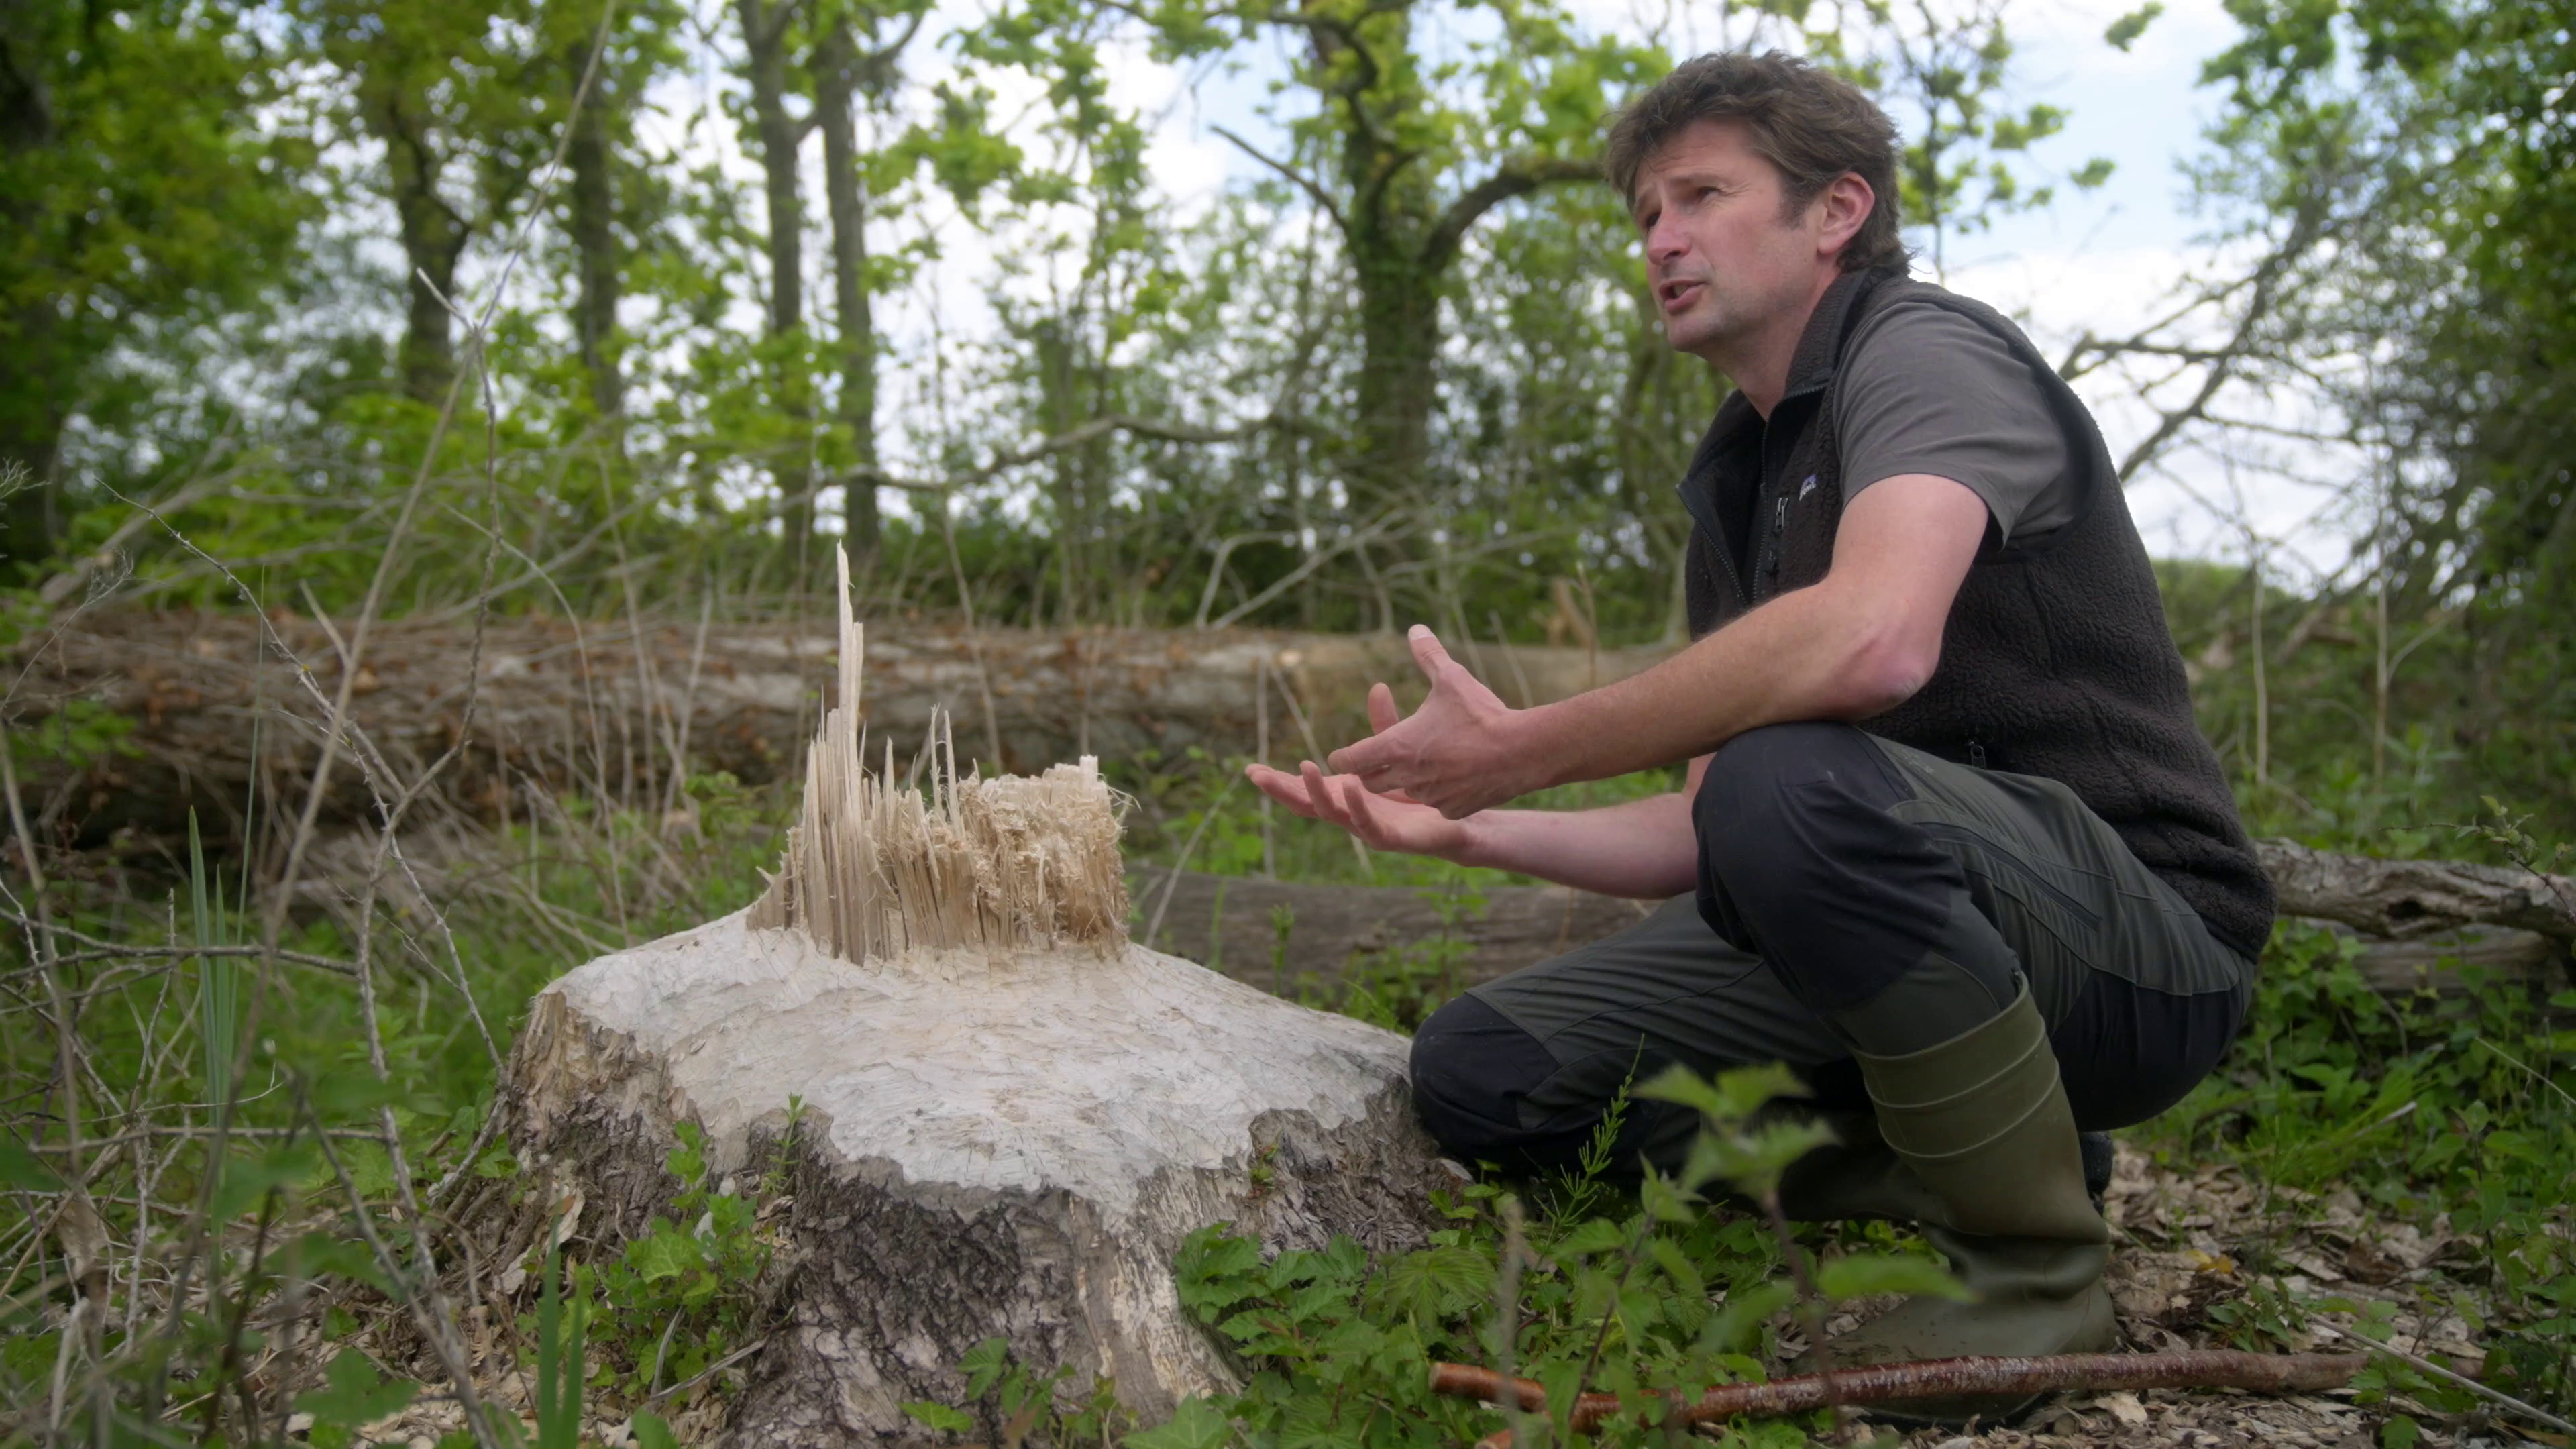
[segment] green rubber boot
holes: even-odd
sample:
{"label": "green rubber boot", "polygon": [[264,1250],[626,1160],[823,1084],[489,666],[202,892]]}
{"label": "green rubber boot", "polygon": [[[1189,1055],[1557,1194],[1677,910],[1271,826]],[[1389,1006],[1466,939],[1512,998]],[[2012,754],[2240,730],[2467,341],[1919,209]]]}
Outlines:
{"label": "green rubber boot", "polygon": [[[2109,1229],[2090,1201],[2075,1127],[2043,1021],[2025,985],[2010,1007],[1992,1020],[1938,1046],[1895,1057],[1855,1054],[1877,1110],[1879,1133],[1929,1199],[1919,1215],[1928,1236],[1976,1298],[1971,1302],[1913,1298],[1827,1346],[1836,1367],[1973,1355],[2025,1355],[2106,1350],[2118,1336],[2110,1298],[2100,1279],[2108,1263]],[[2036,1400],[2031,1398],[1968,1397],[1894,1405],[1885,1417],[1944,1423],[2008,1417]]]}

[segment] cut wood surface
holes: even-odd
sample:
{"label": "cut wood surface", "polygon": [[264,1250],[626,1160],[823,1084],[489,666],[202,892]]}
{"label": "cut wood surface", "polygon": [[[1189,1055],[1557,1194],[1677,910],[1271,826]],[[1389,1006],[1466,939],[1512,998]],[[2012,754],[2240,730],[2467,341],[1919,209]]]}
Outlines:
{"label": "cut wood surface", "polygon": [[[675,755],[758,784],[795,769],[833,676],[838,644],[828,617],[809,623],[628,625],[523,619],[493,620],[483,634],[478,681],[469,624],[378,623],[353,681],[354,721],[395,773],[416,770],[460,738],[473,681],[474,739],[441,794],[487,819],[501,812],[503,789],[579,790],[622,800],[646,798]],[[1252,751],[1265,705],[1275,758],[1305,754],[1307,729],[1329,750],[1358,720],[1349,710],[1371,681],[1419,678],[1402,638],[1239,631],[988,630],[872,622],[866,711],[872,757],[889,737],[902,765],[921,749],[934,710],[949,713],[959,755],[1017,773],[1091,753],[1113,761],[1153,749],[1168,758],[1195,744],[1223,753]],[[265,788],[293,786],[309,772],[342,670],[331,638],[348,627],[224,614],[86,613],[19,645],[11,727],[38,731],[75,699],[123,719],[129,751],[75,776],[38,770],[33,786],[93,839],[122,824],[183,831],[191,802],[212,826],[238,810],[256,763]],[[1553,701],[1638,671],[1668,652],[1657,648],[1591,650],[1488,644],[1456,648],[1512,704]],[[338,819],[360,818],[369,803],[364,783],[349,771],[329,804]],[[311,671],[301,678],[280,646]]]}

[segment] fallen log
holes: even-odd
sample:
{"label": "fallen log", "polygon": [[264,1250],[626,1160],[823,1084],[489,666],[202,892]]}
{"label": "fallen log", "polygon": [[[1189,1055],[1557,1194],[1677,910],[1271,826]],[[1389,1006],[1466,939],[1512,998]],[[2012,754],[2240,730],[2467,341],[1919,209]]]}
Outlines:
{"label": "fallen log", "polygon": [[2383,859],[2317,851],[2288,840],[2268,839],[2256,842],[2263,866],[2274,882],[2284,914],[2334,921],[2373,936],[2404,940],[2472,926],[2497,926],[2531,932],[2563,942],[2576,940],[2576,880],[2522,869],[2463,863]]}
{"label": "fallen log", "polygon": [[[758,784],[794,773],[838,653],[835,635],[788,622],[710,626],[506,619],[485,630],[477,672],[469,629],[396,620],[379,624],[351,689],[357,736],[398,786],[465,737],[470,694],[473,732],[431,802],[473,817],[506,821],[523,791],[569,792],[647,805],[660,801],[675,760]],[[875,632],[866,715],[873,750],[889,739],[908,770],[937,712],[953,718],[960,756],[1008,771],[1071,756],[1251,752],[1266,712],[1273,757],[1289,759],[1364,729],[1354,708],[1370,681],[1415,677],[1399,638],[1222,631],[1018,631],[913,624]],[[125,826],[182,838],[192,806],[214,834],[237,825],[253,777],[267,800],[300,798],[339,679],[334,626],[222,614],[87,613],[21,644],[10,728],[37,743],[99,729],[97,711],[123,723],[118,752],[35,750],[25,781],[58,834],[97,843]],[[1185,875],[1163,915],[1176,950],[1254,981],[1272,953],[1271,906],[1298,913],[1302,959],[1333,963],[1450,933],[1471,945],[1461,969],[1477,980],[1607,933],[1634,916],[1633,905],[1565,890],[1527,898],[1496,890],[1477,922],[1444,921],[1441,904],[1404,892],[1339,902],[1297,895],[1293,886],[1207,883]],[[2503,972],[2545,971],[2576,938],[2576,879],[2456,862],[2386,861],[2265,839],[2255,845],[2288,914],[2336,922],[2372,936],[2415,942],[2465,930],[2526,932],[2451,940]],[[1554,700],[1647,667],[1665,652],[1488,645],[1459,650],[1511,702]],[[2386,988],[2441,981],[2428,956],[2365,954],[2363,970]],[[359,820],[370,810],[370,782],[344,766],[325,819]]]}
{"label": "fallen log", "polygon": [[[376,624],[351,686],[355,728],[398,776],[410,777],[464,736],[471,697],[473,738],[438,791],[442,802],[489,820],[506,815],[513,789],[578,792],[626,803],[654,801],[674,760],[757,784],[792,775],[814,727],[838,648],[833,632],[789,621],[750,624],[612,623],[514,618],[490,621],[479,643],[467,625],[391,620]],[[1266,712],[1273,750],[1285,758],[1365,728],[1357,705],[1370,681],[1417,678],[1402,638],[1246,631],[1014,630],[911,624],[873,629],[867,722],[872,740],[892,738],[905,766],[921,748],[934,712],[952,718],[960,756],[1008,773],[1075,756],[1251,752]],[[298,789],[310,773],[342,670],[334,642],[348,626],[227,614],[88,612],[19,645],[8,725],[34,739],[98,733],[101,712],[122,735],[115,754],[35,762],[27,785],[94,841],[122,826],[183,834],[192,804],[210,829],[236,819],[254,775],[264,791]],[[1597,650],[1489,644],[1462,649],[1512,703],[1552,701],[1628,675],[1664,656],[1660,648]],[[347,770],[326,803],[327,819],[360,820],[370,807],[366,783]]]}
{"label": "fallen log", "polygon": [[1146,867],[1133,873],[1131,889],[1140,919],[1161,924],[1150,945],[1282,995],[1339,985],[1355,971],[1393,962],[1402,953],[1465,984],[1486,981],[1605,936],[1643,919],[1653,904],[1556,886],[1501,886],[1470,892],[1287,882]]}
{"label": "fallen log", "polygon": [[[1643,918],[1651,904],[1554,886],[1495,886],[1472,892],[1276,881],[1147,868],[1134,873],[1132,888],[1141,918],[1161,921],[1152,945],[1279,994],[1337,987],[1354,974],[1412,966],[1442,974],[1456,988],[1488,981],[1606,936]],[[2425,989],[2451,994],[2466,989],[2465,967],[2499,979],[2561,985],[2571,963],[2568,936],[2476,926],[2361,944],[2352,964],[2373,988],[2393,995]],[[2436,877],[2443,869],[2486,870],[2408,861],[2413,878]],[[2387,864],[2341,856],[2362,866]]]}
{"label": "fallen log", "polygon": [[[1782,1417],[1839,1405],[1855,1407],[1966,1395],[2022,1396],[2063,1391],[2111,1392],[2169,1388],[2227,1388],[2274,1394],[2310,1392],[2346,1386],[2367,1364],[2367,1354],[2267,1354],[2228,1350],[2195,1350],[2156,1354],[2100,1354],[1967,1358],[1867,1366],[1756,1383],[1719,1385],[1674,1410],[1680,1425],[1695,1425],[1748,1417]],[[1501,1404],[1507,1396],[1521,1412],[1542,1413],[1548,1408],[1545,1387],[1531,1379],[1509,1379],[1482,1367],[1444,1363],[1435,1365],[1430,1380],[1434,1393]],[[1588,1433],[1623,1410],[1618,1395],[1581,1394],[1570,1413],[1573,1432]],[[1497,1449],[1511,1442],[1508,1429],[1482,1442]]]}
{"label": "fallen log", "polygon": [[[990,1337],[1037,1371],[1073,1370],[1061,1393],[1077,1401],[1104,1378],[1140,1416],[1166,1417],[1184,1397],[1236,1387],[1234,1368],[1179,1303],[1169,1264],[1187,1233],[1222,1220],[1276,1248],[1322,1248],[1343,1234],[1380,1253],[1422,1246],[1439,1220],[1430,1193],[1458,1182],[1413,1118],[1401,1036],[1286,1002],[1127,940],[1113,804],[1092,760],[1029,778],[976,778],[944,747],[929,764],[927,796],[860,762],[855,627],[846,625],[839,698],[807,758],[803,809],[769,893],[745,912],[579,967],[539,994],[503,1084],[513,1149],[532,1174],[523,1200],[575,1206],[580,1238],[607,1249],[640,1234],[680,1187],[663,1166],[684,1119],[703,1129],[712,1175],[783,1175],[788,1192],[763,1204],[784,1244],[768,1283],[780,1324],[753,1358],[721,1437],[743,1447],[929,1441],[902,1405],[968,1401],[960,1359]],[[992,1443],[1024,1436],[984,1406]]]}

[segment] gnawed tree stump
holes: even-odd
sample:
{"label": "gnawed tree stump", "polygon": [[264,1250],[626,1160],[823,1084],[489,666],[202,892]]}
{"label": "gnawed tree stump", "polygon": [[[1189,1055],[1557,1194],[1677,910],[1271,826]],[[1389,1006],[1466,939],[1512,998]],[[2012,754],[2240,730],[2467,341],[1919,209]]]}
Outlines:
{"label": "gnawed tree stump", "polygon": [[778,1221],[788,1244],[774,1270],[783,1324],[757,1357],[726,1434],[735,1445],[815,1445],[930,1439],[899,1407],[908,1401],[964,1402],[959,1357],[991,1336],[1039,1371],[1072,1366],[1076,1393],[1106,1375],[1128,1407],[1149,1418],[1234,1381],[1225,1356],[1178,1303],[1169,1264],[1189,1231],[1225,1220],[1275,1246],[1320,1247],[1340,1233],[1381,1251],[1421,1246],[1433,1221],[1430,1191],[1455,1182],[1412,1117],[1401,1037],[1293,1004],[1126,940],[1111,799],[1089,761],[1032,779],[958,777],[951,755],[924,797],[860,768],[856,625],[847,625],[840,699],[809,756],[805,810],[770,894],[746,912],[579,967],[540,995],[508,1070],[513,1142],[523,1162],[584,1200],[581,1236],[605,1247],[641,1230],[679,1187],[662,1166],[683,1118],[705,1130],[714,1173],[761,1171],[783,1154],[793,1195]]}
{"label": "gnawed tree stump", "polygon": [[[758,1359],[729,1435],[736,1444],[824,1444],[929,1437],[897,1407],[910,1399],[963,1403],[958,1356],[986,1337],[1003,1336],[1023,1363],[1113,1376],[1121,1400],[1145,1416],[1231,1382],[1225,1362],[1174,1297],[1170,1257],[1188,1231],[1227,1219],[1273,1246],[1319,1247],[1340,1232],[1382,1251],[1423,1245],[1432,1187],[1451,1185],[1409,1107],[1401,1037],[1273,998],[1202,968],[1132,946],[1075,970],[1042,953],[1002,962],[963,955],[859,967],[825,954],[799,931],[755,929],[742,912],[687,933],[595,961],[541,994],[510,1067],[514,1143],[524,1163],[584,1192],[583,1236],[609,1244],[639,1231],[679,1186],[662,1168],[682,1117],[706,1130],[715,1173],[755,1170],[773,1148],[790,1156],[784,1327]],[[781,1145],[791,1096],[803,1104],[798,1131]]]}

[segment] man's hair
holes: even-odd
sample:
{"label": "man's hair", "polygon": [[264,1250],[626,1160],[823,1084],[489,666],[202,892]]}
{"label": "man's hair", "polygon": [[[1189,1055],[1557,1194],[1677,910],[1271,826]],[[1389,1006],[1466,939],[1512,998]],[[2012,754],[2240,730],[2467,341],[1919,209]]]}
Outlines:
{"label": "man's hair", "polygon": [[1634,99],[1620,113],[1610,128],[1604,159],[1605,176],[1623,197],[1633,201],[1638,174],[1648,159],[1687,128],[1702,122],[1742,123],[1754,151],[1777,169],[1783,180],[1784,220],[1792,219],[1842,174],[1857,174],[1875,194],[1874,209],[1837,258],[1843,271],[1904,264],[1908,255],[1900,237],[1896,130],[1884,112],[1853,84],[1775,50],[1767,53],[1718,52],[1688,61]]}

